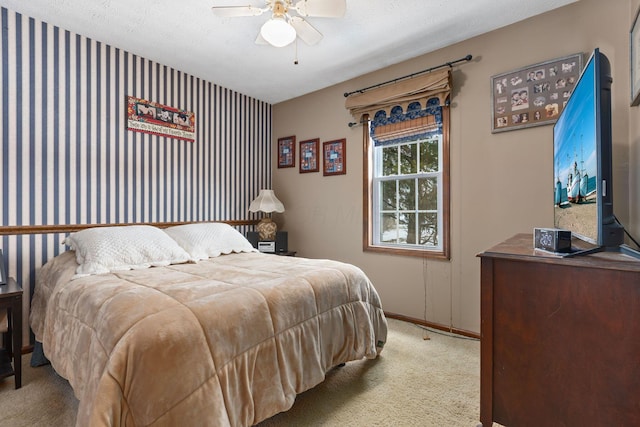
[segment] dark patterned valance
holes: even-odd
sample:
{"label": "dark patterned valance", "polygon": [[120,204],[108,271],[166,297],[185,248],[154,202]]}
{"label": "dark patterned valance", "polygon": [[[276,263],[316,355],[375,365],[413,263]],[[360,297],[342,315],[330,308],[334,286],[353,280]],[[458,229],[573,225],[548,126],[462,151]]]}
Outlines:
{"label": "dark patterned valance", "polygon": [[371,136],[376,146],[388,145],[413,141],[426,138],[435,134],[442,133],[442,107],[439,102],[439,98],[431,98],[424,108],[420,102],[414,102],[408,105],[406,111],[400,106],[394,106],[388,115],[384,109],[376,112],[372,119],[370,128]]}

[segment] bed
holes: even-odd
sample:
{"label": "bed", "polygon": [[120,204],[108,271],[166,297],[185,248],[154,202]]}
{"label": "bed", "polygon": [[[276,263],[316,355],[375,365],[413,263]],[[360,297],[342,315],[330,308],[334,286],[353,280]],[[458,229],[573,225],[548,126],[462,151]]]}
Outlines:
{"label": "bed", "polygon": [[322,382],[327,371],[345,362],[378,356],[386,342],[387,325],[376,290],[361,269],[342,262],[270,255],[257,252],[240,233],[228,225],[207,223],[161,229],[145,226],[121,227],[86,230],[71,235],[65,242],[72,248],[46,263],[37,274],[30,321],[34,334],[56,372],[69,381],[79,401],[77,426],[142,426],[181,425],[250,426],[290,408],[298,394]]}

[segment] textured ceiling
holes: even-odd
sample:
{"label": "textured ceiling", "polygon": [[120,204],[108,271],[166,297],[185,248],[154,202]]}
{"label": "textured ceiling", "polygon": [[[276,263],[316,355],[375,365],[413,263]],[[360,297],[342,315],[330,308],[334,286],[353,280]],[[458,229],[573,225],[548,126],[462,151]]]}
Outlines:
{"label": "textured ceiling", "polygon": [[309,46],[300,42],[281,48],[254,44],[260,26],[269,18],[268,14],[254,17],[220,18],[212,13],[211,6],[264,5],[263,0],[1,0],[0,5],[12,10],[174,68],[272,104],[296,97],[429,52],[576,1],[572,0],[347,0],[346,15],[341,18],[308,18],[309,22],[323,34],[324,38],[317,45]]}

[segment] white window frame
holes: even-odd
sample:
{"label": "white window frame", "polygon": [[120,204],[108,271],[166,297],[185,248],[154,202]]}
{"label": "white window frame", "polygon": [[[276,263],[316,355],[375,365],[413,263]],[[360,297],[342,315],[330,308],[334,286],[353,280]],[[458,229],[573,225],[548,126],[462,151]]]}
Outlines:
{"label": "white window frame", "polygon": [[375,162],[374,151],[379,147],[375,147],[370,137],[368,114],[363,117],[363,147],[364,151],[363,162],[363,250],[372,252],[450,260],[450,170],[449,135],[449,106],[442,106],[442,130],[439,151],[438,209],[438,246],[429,246],[413,244],[397,244],[381,243],[379,238],[380,220],[381,216],[378,207],[380,180],[376,178],[375,168],[381,166]]}
{"label": "white window frame", "polygon": [[[443,141],[442,134],[438,134],[414,141],[375,147],[372,140],[370,143],[373,148],[373,163],[372,192],[373,196],[372,207],[372,222],[373,230],[372,237],[373,245],[382,247],[399,248],[439,251],[443,251],[443,217],[441,207],[443,203],[443,181],[442,177],[443,163]],[[404,213],[415,213],[417,222],[420,213],[434,212],[434,210],[419,210],[418,205],[418,199],[416,195],[414,210],[401,211],[397,208],[393,210],[381,210],[379,201],[382,182],[391,181],[396,181],[396,193],[399,181],[411,179],[415,181],[422,178],[436,178],[437,208],[435,212],[437,216],[437,245],[424,245],[398,242],[394,243],[381,241],[381,218],[384,213],[394,213],[398,217]],[[416,153],[418,157],[415,164],[420,165],[419,157],[420,153],[419,144],[425,141],[430,141],[434,139],[438,141],[438,166],[436,172],[419,172],[408,174],[400,174],[389,176],[382,176],[383,162],[382,152],[384,148],[411,145],[417,145]],[[400,158],[397,164],[400,168]],[[419,230],[418,223],[415,230]],[[398,158],[400,155],[400,150],[398,150]]]}

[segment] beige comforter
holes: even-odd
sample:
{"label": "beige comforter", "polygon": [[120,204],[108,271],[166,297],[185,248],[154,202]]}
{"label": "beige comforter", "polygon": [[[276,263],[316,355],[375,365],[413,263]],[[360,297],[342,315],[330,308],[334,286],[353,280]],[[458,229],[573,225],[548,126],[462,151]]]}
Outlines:
{"label": "beige comforter", "polygon": [[248,253],[226,255],[197,263],[119,272],[70,280],[77,266],[73,252],[66,252],[49,262],[39,272],[32,306],[31,325],[47,356],[58,373],[69,380],[80,402],[77,422],[79,426],[137,426],[158,425],[241,426],[254,424],[291,407],[297,394],[322,382],[329,369],[341,363],[364,358],[375,358],[386,341],[387,326],[376,291],[360,269],[340,262]]}

